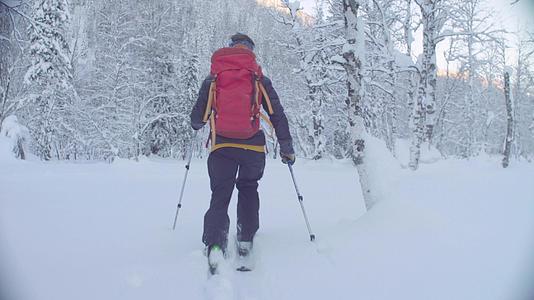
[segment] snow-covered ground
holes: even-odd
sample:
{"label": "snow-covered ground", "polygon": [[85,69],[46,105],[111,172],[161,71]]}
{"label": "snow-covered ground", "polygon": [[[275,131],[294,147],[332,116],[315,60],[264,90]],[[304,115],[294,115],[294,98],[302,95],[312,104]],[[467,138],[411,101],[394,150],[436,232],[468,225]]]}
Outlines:
{"label": "snow-covered ground", "polygon": [[[13,299],[45,300],[198,299],[400,299],[526,300],[534,294],[529,289],[534,281],[534,164],[513,162],[509,169],[503,170],[496,159],[481,158],[469,161],[446,160],[423,166],[416,172],[392,168],[383,175],[373,174],[375,180],[380,180],[382,201],[365,214],[354,167],[348,162],[325,162],[298,161],[295,170],[317,242],[310,243],[287,168],[278,161],[268,160],[264,178],[261,182],[261,227],[256,239],[256,270],[245,274],[226,269],[222,275],[209,279],[201,241],[202,221],[210,196],[205,161],[197,160],[193,162],[176,231],[171,228],[184,169],[183,162],[158,160],[118,161],[112,164],[98,163],[80,164],[9,161],[0,162],[0,277],[5,289],[10,286]],[[235,220],[235,198],[231,208],[231,218]]]}

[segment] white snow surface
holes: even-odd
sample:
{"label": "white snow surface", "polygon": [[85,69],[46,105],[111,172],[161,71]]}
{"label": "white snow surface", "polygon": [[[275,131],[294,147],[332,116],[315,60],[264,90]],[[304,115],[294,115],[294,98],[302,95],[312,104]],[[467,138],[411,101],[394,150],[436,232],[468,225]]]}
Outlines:
{"label": "white snow surface", "polygon": [[[12,150],[13,150],[13,143],[11,139],[5,136],[1,135],[0,136],[0,168],[4,162],[11,161],[16,159]],[[0,172],[2,172],[1,168]],[[0,196],[1,198],[1,193]]]}
{"label": "white snow surface", "polygon": [[[205,160],[193,160],[176,231],[171,230],[180,185],[184,174],[184,162],[146,159],[138,163],[122,160],[112,163],[71,164],[4,160],[0,164],[0,280],[11,289],[11,299],[45,300],[198,299],[436,299],[451,300],[532,299],[529,289],[533,280],[534,212],[534,165],[514,161],[508,169],[502,169],[498,158],[481,158],[468,161],[444,160],[421,166],[417,173],[397,168],[386,157],[380,165],[380,154],[376,154],[372,175],[382,199],[370,212],[365,212],[355,168],[347,161],[298,161],[295,170],[311,224],[317,236],[316,244],[310,242],[287,168],[278,161],[269,159],[260,187],[261,203],[261,225],[255,241],[255,271],[244,273],[234,271],[230,261],[221,274],[208,279],[206,262],[201,241],[203,214],[208,206],[210,193]],[[235,221],[235,198],[229,212]],[[377,170],[388,173],[381,177]],[[231,240],[235,227],[231,224]]]}

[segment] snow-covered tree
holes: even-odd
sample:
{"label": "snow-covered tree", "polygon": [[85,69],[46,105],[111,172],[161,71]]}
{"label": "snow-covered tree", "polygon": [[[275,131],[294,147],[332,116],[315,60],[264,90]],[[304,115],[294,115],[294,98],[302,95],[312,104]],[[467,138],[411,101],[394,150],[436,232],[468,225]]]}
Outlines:
{"label": "snow-covered tree", "polygon": [[[399,135],[399,117],[400,101],[404,100],[406,91],[412,92],[411,85],[406,85],[401,76],[414,71],[412,62],[409,54],[405,55],[395,48],[395,44],[402,44],[404,36],[397,34],[402,31],[404,24],[402,2],[398,3],[389,1],[374,0],[366,5],[366,40],[367,47],[366,72],[365,76],[367,85],[366,94],[368,100],[366,104],[369,117],[372,121],[371,132],[379,137],[384,138],[389,149],[395,153],[395,142]],[[407,50],[412,47],[407,45]]]}
{"label": "snow-covered tree", "polygon": [[8,116],[5,107],[7,103],[11,81],[9,68],[10,64],[10,58],[12,54],[12,41],[11,36],[13,31],[12,27],[12,23],[9,16],[8,7],[0,4],[0,131],[4,118]]}
{"label": "snow-covered tree", "polygon": [[200,66],[199,58],[197,54],[198,49],[196,48],[198,44],[197,42],[189,43],[189,48],[185,51],[185,55],[183,59],[182,70],[180,79],[181,83],[181,93],[179,98],[177,124],[180,134],[178,140],[178,147],[181,154],[184,159],[187,154],[190,145],[193,141],[192,129],[190,129],[189,120],[190,120],[188,112],[190,112],[197,99],[201,81],[199,68]]}
{"label": "snow-covered tree", "polygon": [[515,83],[513,86],[513,105],[514,109],[513,113],[514,123],[512,153],[515,157],[528,157],[528,153],[534,149],[533,135],[532,125],[534,121],[534,115],[531,113],[534,108],[534,102],[532,98],[534,78],[533,70],[534,66],[534,35],[530,33],[525,34],[516,34],[517,44],[517,59],[515,69],[510,76],[514,78]]}
{"label": "snow-covered tree", "polygon": [[[325,121],[323,116],[325,103],[329,100],[329,87],[330,81],[325,66],[329,64],[328,52],[332,41],[325,34],[331,25],[323,23],[322,4],[319,4],[317,19],[311,24],[303,17],[300,1],[282,1],[280,7],[282,12],[274,16],[276,20],[289,27],[292,41],[287,47],[298,56],[299,66],[294,73],[301,78],[306,89],[303,99],[306,104],[299,116],[295,118],[299,128],[298,133],[299,137],[298,141],[306,156],[316,160],[323,158],[326,150]],[[301,135],[306,136],[300,139]]]}
{"label": "snow-covered tree", "polygon": [[69,18],[68,3],[64,0],[39,0],[34,3],[32,21],[30,28],[30,48],[31,64],[25,76],[25,82],[33,88],[35,92],[31,100],[35,105],[34,116],[32,120],[32,134],[37,142],[39,154],[46,160],[52,159],[54,149],[59,159],[59,150],[62,146],[57,143],[60,139],[71,137],[73,120],[69,110],[73,100],[72,72],[68,45],[66,35]]}
{"label": "snow-covered tree", "polygon": [[[162,156],[171,156],[173,141],[180,140],[175,119],[179,90],[179,81],[181,81],[176,71],[176,58],[174,50],[179,45],[175,35],[179,25],[171,18],[175,8],[166,1],[153,1],[145,4],[144,8],[136,19],[136,25],[144,29],[142,34],[138,34],[139,41],[132,49],[135,56],[141,57],[145,59],[135,61],[136,69],[142,72],[137,72],[135,81],[140,82],[135,89],[139,90],[138,95],[143,95],[142,108],[139,121],[142,126],[139,136],[142,140],[142,154],[156,154]],[[146,69],[148,72],[141,71]]]}
{"label": "snow-covered tree", "polygon": [[481,79],[480,74],[483,63],[487,63],[482,54],[488,46],[492,46],[492,42],[497,40],[501,30],[496,30],[491,22],[494,14],[491,10],[484,9],[485,2],[482,0],[469,0],[456,2],[450,13],[452,31],[448,35],[452,36],[452,40],[455,44],[454,49],[451,53],[456,63],[460,64],[459,73],[461,73],[466,80],[466,84],[467,90],[464,97],[464,108],[462,115],[465,120],[465,133],[459,143],[464,144],[463,157],[469,157],[477,153],[481,148],[481,144],[477,139],[481,136],[476,131],[484,127],[480,124],[485,122],[484,114],[476,110],[481,107],[477,101],[481,98],[475,96],[481,93],[478,83]]}
{"label": "snow-covered tree", "polygon": [[345,36],[346,42],[343,46],[343,51],[342,56],[344,60],[343,64],[346,74],[347,93],[346,101],[348,112],[348,120],[351,137],[351,154],[352,160],[358,171],[360,183],[365,203],[367,209],[371,208],[376,200],[373,196],[370,186],[367,171],[367,163],[365,159],[365,139],[366,131],[364,121],[362,106],[362,94],[363,90],[361,74],[362,74],[362,58],[365,54],[364,47],[364,28],[358,13],[359,13],[360,3],[354,0],[343,0],[343,9],[345,29]]}
{"label": "snow-covered tree", "polygon": [[504,89],[506,109],[507,123],[507,131],[505,136],[503,153],[503,157],[502,164],[504,168],[507,168],[509,164],[511,148],[513,140],[513,125],[514,127],[513,112],[510,85],[510,75],[508,71],[505,71],[504,78]]}
{"label": "snow-covered tree", "polygon": [[24,87],[20,78],[24,74],[26,61],[25,54],[25,47],[28,38],[26,32],[21,29],[28,25],[29,18],[23,9],[23,3],[18,1],[11,1],[7,2],[0,2],[0,130],[2,125],[2,121],[8,117],[19,112],[25,105],[24,99],[26,92]]}
{"label": "snow-covered tree", "polygon": [[424,140],[430,142],[433,135],[435,119],[437,74],[436,51],[436,46],[443,38],[440,34],[445,23],[447,11],[444,1],[440,0],[415,0],[421,11],[421,18],[423,29],[423,52],[418,62],[419,66],[419,82],[416,100],[413,106],[413,110],[411,118],[411,124],[413,133],[412,144],[410,151],[410,167],[414,170],[418,168],[421,150],[421,145]]}

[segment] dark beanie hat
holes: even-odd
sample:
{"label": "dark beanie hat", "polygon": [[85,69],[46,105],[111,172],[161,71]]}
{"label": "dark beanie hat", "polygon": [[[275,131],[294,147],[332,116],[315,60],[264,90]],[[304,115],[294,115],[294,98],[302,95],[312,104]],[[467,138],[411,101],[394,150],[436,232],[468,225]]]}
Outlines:
{"label": "dark beanie hat", "polygon": [[236,45],[237,44],[241,44],[247,46],[250,50],[254,50],[255,45],[252,39],[248,36],[244,34],[240,33],[237,33],[232,36],[231,37],[230,47],[232,47]]}

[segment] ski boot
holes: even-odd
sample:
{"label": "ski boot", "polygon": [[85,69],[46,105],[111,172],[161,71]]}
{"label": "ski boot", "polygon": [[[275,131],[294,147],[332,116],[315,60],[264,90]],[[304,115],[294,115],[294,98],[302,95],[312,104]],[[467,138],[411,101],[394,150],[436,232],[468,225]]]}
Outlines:
{"label": "ski boot", "polygon": [[220,246],[216,245],[212,245],[207,247],[206,252],[208,259],[209,271],[211,275],[214,275],[219,273],[218,269],[222,263],[223,263],[225,258],[224,253]]}
{"label": "ski boot", "polygon": [[238,265],[236,269],[238,271],[245,272],[252,271],[253,267],[252,260],[252,251],[253,245],[252,241],[237,241],[236,243]]}

